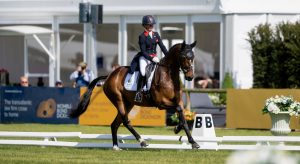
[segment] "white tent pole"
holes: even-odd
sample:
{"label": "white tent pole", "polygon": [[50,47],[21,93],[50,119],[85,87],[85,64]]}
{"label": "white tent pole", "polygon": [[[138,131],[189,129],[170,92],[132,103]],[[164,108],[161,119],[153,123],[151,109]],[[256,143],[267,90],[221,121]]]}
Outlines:
{"label": "white tent pole", "polygon": [[127,65],[127,30],[126,17],[124,16],[120,16],[120,20],[118,32],[118,42],[119,46],[118,53],[118,64],[122,65],[123,66]]}
{"label": "white tent pole", "polygon": [[225,58],[224,55],[224,51],[225,53],[224,49],[225,45],[224,47],[224,37],[225,39],[224,35],[225,37],[224,32],[224,18],[222,18],[222,20],[220,22],[220,53],[219,51],[220,55],[220,69],[219,67],[220,71],[219,69],[220,73],[219,77],[220,83],[218,84],[220,84],[219,88],[222,88],[222,86],[225,74],[224,69],[225,68],[224,65]]}
{"label": "white tent pole", "polygon": [[96,35],[96,30],[95,25],[94,25],[90,23],[85,23],[84,26],[84,52],[85,52],[84,56],[84,60],[87,64],[89,68],[94,74],[96,77],[97,75],[97,70],[96,61],[97,57],[96,52],[96,42],[97,44]]}
{"label": "white tent pole", "polygon": [[54,56],[46,47],[38,37],[36,34],[33,34],[33,36],[40,45],[46,52],[52,60],[55,60],[55,57]]}
{"label": "white tent pole", "polygon": [[53,19],[52,26],[52,30],[54,35],[53,36],[53,48],[54,48],[52,52],[54,53],[56,61],[55,59],[55,81],[61,79],[60,76],[60,39],[59,26],[58,17],[55,16]]}
{"label": "white tent pole", "polygon": [[[50,87],[54,87],[55,81],[55,60],[50,57],[49,60],[49,85]],[[50,37],[50,50],[52,54],[55,54],[55,47],[54,38],[54,34],[52,33]]]}
{"label": "white tent pole", "polygon": [[90,68],[96,77],[98,76],[97,63],[97,37],[96,39],[97,33],[96,28],[96,24],[91,24],[91,43],[90,41],[91,45],[91,49],[90,53],[91,51],[90,58],[91,60],[89,64]]}
{"label": "white tent pole", "polygon": [[27,41],[27,37],[25,34],[24,39],[24,76],[28,76],[29,75],[28,66],[28,54]]}
{"label": "white tent pole", "polygon": [[[191,15],[189,15],[188,14],[187,19],[185,23],[185,37],[186,43],[191,44],[194,40],[194,28],[192,20]],[[185,80],[186,88],[194,88],[194,80],[190,81]],[[193,64],[194,66],[194,63]]]}
{"label": "white tent pole", "polygon": [[[84,30],[83,41],[84,43],[83,52],[84,50],[83,55],[83,61],[86,62],[87,62],[87,56],[89,53],[89,49],[88,47],[90,43],[89,44],[88,34],[89,30],[88,32],[88,26],[87,28],[88,24],[86,23],[84,23]],[[78,64],[77,62],[76,64]]]}

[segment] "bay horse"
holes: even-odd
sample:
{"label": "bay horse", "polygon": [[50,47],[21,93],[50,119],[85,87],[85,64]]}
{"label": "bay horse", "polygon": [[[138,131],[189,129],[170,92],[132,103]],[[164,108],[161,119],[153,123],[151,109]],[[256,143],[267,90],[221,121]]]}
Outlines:
{"label": "bay horse", "polygon": [[196,46],[196,41],[189,45],[184,42],[175,45],[171,47],[168,54],[164,57],[161,60],[157,65],[152,82],[150,92],[151,95],[150,99],[143,95],[142,102],[139,103],[134,101],[136,91],[129,91],[124,88],[124,82],[126,75],[129,71],[129,67],[123,66],[119,67],[107,76],[98,77],[89,84],[88,89],[81,98],[77,109],[71,111],[69,115],[72,118],[76,118],[86,111],[88,105],[91,97],[92,91],[99,80],[106,80],[102,87],[105,94],[118,111],[117,115],[111,125],[111,129],[113,145],[113,150],[121,150],[118,146],[117,135],[117,131],[121,123],[135,136],[136,140],[140,142],[141,147],[149,146],[147,144],[135,130],[131,125],[129,120],[128,115],[134,105],[152,107],[157,107],[164,110],[175,110],[179,116],[179,124],[175,127],[174,131],[177,135],[183,128],[193,149],[198,149],[200,146],[196,143],[191,135],[183,113],[184,105],[182,99],[182,91],[179,74],[181,69],[183,72],[186,80],[190,81],[194,78],[193,67],[194,54],[192,50]]}

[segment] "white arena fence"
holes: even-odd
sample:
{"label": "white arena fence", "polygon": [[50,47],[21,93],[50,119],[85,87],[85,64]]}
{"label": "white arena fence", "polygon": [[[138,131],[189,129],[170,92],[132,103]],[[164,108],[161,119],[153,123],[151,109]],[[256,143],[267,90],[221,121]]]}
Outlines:
{"label": "white arena fence", "polygon": [[[300,137],[296,136],[283,136],[285,137],[277,136],[230,136],[216,137],[213,125],[211,114],[196,115],[196,116],[192,133],[194,139],[200,146],[200,150],[254,150],[267,147],[277,150],[285,150],[300,151]],[[25,145],[48,146],[82,147],[87,148],[112,148],[111,134],[84,134],[80,132],[6,132],[2,131],[0,134],[0,144],[5,145]],[[147,141],[149,145],[144,149],[191,149],[191,145],[189,144],[186,136],[156,135],[141,135],[141,137]],[[136,140],[134,136],[130,135],[118,135],[119,145],[122,148],[141,148],[140,143],[125,143],[129,140]],[[57,141],[60,138],[76,138],[85,139],[108,140],[109,143],[85,142]],[[163,144],[150,143],[152,142],[163,141]],[[18,138],[17,140],[10,137]],[[32,140],[33,138],[37,138],[36,140]]]}

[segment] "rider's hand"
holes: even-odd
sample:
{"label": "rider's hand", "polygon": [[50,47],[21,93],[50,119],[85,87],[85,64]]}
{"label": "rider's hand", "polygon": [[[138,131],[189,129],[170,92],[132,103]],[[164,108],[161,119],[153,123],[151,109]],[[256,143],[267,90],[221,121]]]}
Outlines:
{"label": "rider's hand", "polygon": [[152,60],[153,62],[158,63],[160,62],[158,61],[160,61],[158,57],[154,57]]}

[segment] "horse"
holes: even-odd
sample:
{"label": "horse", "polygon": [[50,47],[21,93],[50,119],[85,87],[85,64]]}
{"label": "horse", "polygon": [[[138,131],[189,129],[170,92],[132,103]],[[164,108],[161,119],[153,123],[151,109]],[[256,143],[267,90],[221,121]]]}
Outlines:
{"label": "horse", "polygon": [[141,147],[146,147],[148,145],[135,130],[129,122],[128,115],[134,105],[152,107],[156,107],[162,110],[175,110],[179,116],[179,124],[174,129],[174,131],[177,135],[183,128],[193,149],[197,149],[201,147],[193,140],[183,113],[184,105],[182,98],[182,87],[180,81],[180,68],[183,72],[186,80],[191,81],[194,76],[193,66],[194,54],[192,50],[196,46],[196,41],[191,44],[186,44],[184,40],[183,42],[175,45],[171,47],[168,54],[163,57],[157,65],[152,82],[150,90],[150,98],[144,95],[142,98],[142,102],[135,102],[134,99],[136,92],[134,91],[129,91],[124,88],[124,80],[129,70],[129,66],[120,66],[107,76],[100,76],[93,80],[89,85],[87,90],[80,99],[77,109],[72,110],[68,115],[72,118],[76,118],[86,111],[91,97],[92,91],[97,84],[98,81],[105,80],[103,87],[104,93],[116,108],[118,112],[114,120],[111,124],[111,128],[113,147],[114,150],[121,150],[118,146],[117,135],[117,131],[121,123],[135,136],[136,140],[140,142]]}

